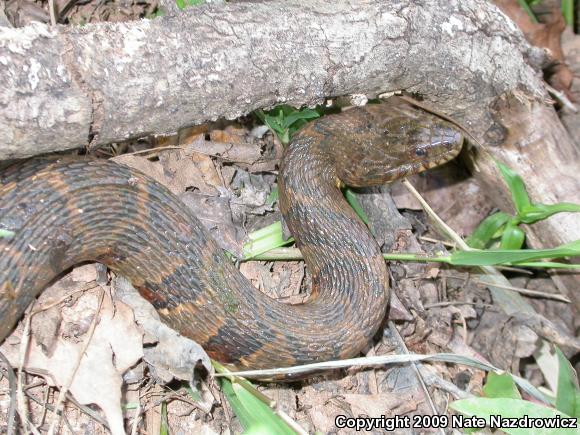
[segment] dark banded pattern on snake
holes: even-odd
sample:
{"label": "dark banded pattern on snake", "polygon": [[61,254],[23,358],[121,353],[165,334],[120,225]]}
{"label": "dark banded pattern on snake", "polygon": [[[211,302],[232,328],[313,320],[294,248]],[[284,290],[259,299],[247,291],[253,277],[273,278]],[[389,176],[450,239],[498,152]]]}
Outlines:
{"label": "dark banded pattern on snake", "polygon": [[214,359],[246,368],[278,367],[354,356],[368,344],[385,316],[388,299],[388,277],[385,262],[373,237],[345,201],[339,188],[343,184],[362,186],[382,184],[455,158],[461,147],[462,135],[447,122],[398,102],[356,108],[311,122],[300,131],[285,151],[279,174],[280,208],[313,277],[312,295],[304,305],[287,305],[263,295],[245,279],[187,207],[168,190],[137,170],[102,160],[83,161],[34,159],[12,167],[0,173],[0,229],[14,232],[14,237],[0,238],[0,340],[4,340],[33,299],[59,274],[81,261],[97,261],[128,277],[143,296],[153,304],[166,324],[201,344]]}

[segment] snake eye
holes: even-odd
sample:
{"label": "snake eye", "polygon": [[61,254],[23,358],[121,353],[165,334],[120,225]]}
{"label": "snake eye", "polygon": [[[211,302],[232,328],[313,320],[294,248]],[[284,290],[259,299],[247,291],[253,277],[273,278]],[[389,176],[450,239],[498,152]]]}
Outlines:
{"label": "snake eye", "polygon": [[415,151],[415,155],[419,157],[423,157],[427,155],[427,151],[423,148],[417,148]]}

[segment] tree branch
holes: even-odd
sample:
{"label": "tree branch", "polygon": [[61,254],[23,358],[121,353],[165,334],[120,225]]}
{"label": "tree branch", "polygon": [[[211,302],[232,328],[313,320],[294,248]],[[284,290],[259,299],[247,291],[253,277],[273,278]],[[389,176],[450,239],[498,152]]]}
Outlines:
{"label": "tree branch", "polygon": [[325,97],[353,94],[375,95],[400,88],[423,95],[442,110],[476,127],[478,134],[495,133],[488,106],[496,96],[519,89],[527,97],[535,100],[544,96],[542,81],[526,61],[533,52],[511,22],[484,0],[468,0],[457,5],[444,1],[405,5],[395,1],[334,2],[318,1],[306,3],[299,1],[237,3],[190,8],[176,16],[125,23],[103,23],[78,27],[34,25],[21,29],[0,29],[0,81],[6,84],[0,90],[0,158],[15,158],[86,145],[95,146],[147,134],[170,134],[184,126],[222,118],[234,118],[258,108],[286,102],[297,106],[321,103]]}

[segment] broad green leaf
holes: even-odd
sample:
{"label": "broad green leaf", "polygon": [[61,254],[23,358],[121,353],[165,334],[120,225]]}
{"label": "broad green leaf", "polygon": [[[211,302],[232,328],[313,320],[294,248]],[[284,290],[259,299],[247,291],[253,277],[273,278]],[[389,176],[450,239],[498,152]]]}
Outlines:
{"label": "broad green leaf", "polygon": [[271,130],[275,132],[278,137],[283,144],[287,144],[295,132],[307,123],[309,120],[320,117],[320,114],[316,111],[308,108],[304,108],[300,110],[294,108],[288,105],[281,105],[268,112],[257,111],[256,114]]}
{"label": "broad green leaf", "polygon": [[465,241],[469,246],[476,249],[484,249],[501,227],[505,225],[510,218],[510,216],[502,211],[489,216],[482,221],[470,237]]}
{"label": "broad green leaf", "polygon": [[265,114],[264,117],[264,123],[273,131],[279,136],[280,136],[284,133],[284,129],[281,124],[280,119],[279,117],[268,115],[270,114]]}
{"label": "broad green leaf", "polygon": [[495,161],[498,167],[511,192],[513,201],[518,214],[519,216],[526,206],[530,205],[530,200],[523,181],[521,177],[514,171],[499,161]]}
{"label": "broad green leaf", "polygon": [[[500,416],[506,418],[533,418],[551,419],[552,422],[557,423],[557,418],[571,418],[555,409],[524,400],[505,398],[482,398],[480,397],[461,400],[451,403],[450,408],[469,417],[475,416],[476,417],[484,418],[489,426],[492,416]],[[533,433],[535,435],[563,435],[572,434],[577,435],[577,429],[551,428],[520,428],[508,427],[504,425],[502,431],[509,434],[520,435],[525,435]]]}
{"label": "broad green leaf", "polygon": [[499,375],[493,372],[490,372],[487,377],[487,381],[483,388],[483,392],[487,398],[504,398],[521,399],[521,396],[511,375],[506,373]]}
{"label": "broad green leaf", "polygon": [[282,225],[281,221],[276,221],[276,222],[249,233],[247,237],[250,242],[258,240],[267,237],[271,236],[273,234],[277,234],[282,233]]}
{"label": "broad green leaf", "polygon": [[257,434],[262,433],[288,435],[294,435],[294,433],[283,420],[275,414],[271,408],[237,383],[231,383],[228,379],[220,378],[220,382],[222,389],[232,408],[238,417],[242,426],[247,433]]}
{"label": "broad green leaf", "polygon": [[284,119],[283,124],[284,128],[290,128],[293,124],[299,120],[303,120],[314,119],[320,117],[320,114],[314,110],[307,108],[303,109],[290,114]]}
{"label": "broad green leaf", "polygon": [[550,249],[542,249],[504,250],[497,249],[470,251],[458,251],[453,253],[449,258],[448,263],[456,265],[463,265],[484,266],[500,264],[524,262],[534,260],[548,258],[559,258],[576,256],[580,256],[580,240],[579,240]]}
{"label": "broad green leaf", "polygon": [[525,235],[524,231],[515,224],[509,223],[504,230],[501,239],[500,245],[500,249],[505,250],[516,250],[520,249],[523,245],[525,239]]}
{"label": "broad green leaf", "polygon": [[559,364],[558,383],[556,401],[556,408],[563,413],[580,418],[580,404],[578,401],[579,387],[576,372],[559,348],[555,348],[558,358]]}
{"label": "broad green leaf", "polygon": [[568,203],[562,202],[564,203],[550,204],[530,204],[526,206],[518,216],[521,221],[525,223],[530,224],[543,220],[557,213],[566,212],[580,212],[580,204]]}

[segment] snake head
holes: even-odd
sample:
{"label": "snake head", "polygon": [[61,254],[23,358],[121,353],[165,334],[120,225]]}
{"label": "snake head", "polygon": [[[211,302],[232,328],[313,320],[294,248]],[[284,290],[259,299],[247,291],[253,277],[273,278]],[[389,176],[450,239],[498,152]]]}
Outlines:
{"label": "snake head", "polygon": [[346,184],[359,187],[364,186],[378,185],[408,176],[442,164],[456,157],[460,152],[463,142],[463,134],[450,123],[426,112],[414,108],[407,104],[376,104],[354,109],[360,113],[352,113],[353,122],[346,127],[351,128],[356,124],[356,134],[353,130],[348,145],[339,146],[335,159],[338,178]]}
{"label": "snake head", "polygon": [[463,142],[463,134],[450,123],[434,116],[426,113],[419,119],[392,119],[384,130],[385,140],[382,145],[389,148],[394,165],[391,172],[399,178],[441,165],[455,158],[461,150]]}

